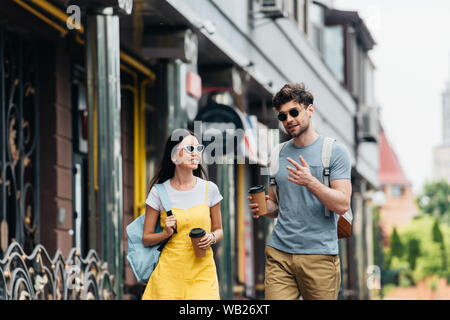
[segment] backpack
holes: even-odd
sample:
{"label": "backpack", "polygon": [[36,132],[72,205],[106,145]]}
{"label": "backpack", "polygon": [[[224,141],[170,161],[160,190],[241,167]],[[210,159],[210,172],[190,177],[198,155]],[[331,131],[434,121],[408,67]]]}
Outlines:
{"label": "backpack", "polygon": [[[324,140],[321,157],[324,170],[324,179],[323,183],[329,187],[330,187],[330,183],[329,179],[330,173],[330,164],[333,142],[334,144],[335,139],[325,137]],[[277,202],[278,202],[278,190],[277,185],[275,179],[275,173],[277,172],[279,164],[279,155],[281,150],[287,142],[283,142],[275,146],[272,151],[270,157],[270,165],[269,169],[270,175],[270,184],[274,189]],[[338,222],[337,235],[338,233],[338,239],[347,238],[351,237],[351,230],[353,217],[351,207],[344,215],[339,215]],[[329,217],[330,213],[329,209],[324,206],[324,212],[325,216]]]}
{"label": "backpack", "polygon": [[[140,282],[148,280],[156,267],[162,250],[167,241],[151,246],[144,246],[142,241],[143,237],[144,222],[146,214],[142,214],[127,226],[126,230],[128,239],[128,248],[127,259],[136,278]],[[171,212],[171,204],[166,190],[163,184],[156,184],[155,186],[157,190],[163,206],[167,213]],[[158,216],[155,233],[163,232],[160,223],[160,219]]]}

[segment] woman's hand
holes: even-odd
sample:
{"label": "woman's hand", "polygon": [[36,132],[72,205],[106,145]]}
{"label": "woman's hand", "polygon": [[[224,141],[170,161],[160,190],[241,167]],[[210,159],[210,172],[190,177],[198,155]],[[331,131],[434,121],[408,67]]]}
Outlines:
{"label": "woman's hand", "polygon": [[215,243],[214,236],[212,233],[207,233],[206,235],[201,238],[198,245],[200,249],[204,249],[205,250],[211,246],[211,245]]}
{"label": "woman's hand", "polygon": [[171,216],[167,216],[165,222],[165,227],[164,231],[168,237],[172,235],[174,232],[175,227],[176,229],[176,224],[177,222],[176,217],[173,213]]}

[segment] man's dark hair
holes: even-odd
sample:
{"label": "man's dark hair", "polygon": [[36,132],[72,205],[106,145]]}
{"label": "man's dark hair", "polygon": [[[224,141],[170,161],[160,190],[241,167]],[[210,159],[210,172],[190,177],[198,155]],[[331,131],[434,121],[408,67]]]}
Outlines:
{"label": "man's dark hair", "polygon": [[288,84],[284,85],[282,89],[273,97],[272,102],[276,110],[280,109],[282,105],[293,100],[294,101],[300,104],[302,104],[306,107],[313,103],[314,97],[310,92],[305,89],[304,83],[296,83],[294,84]]}

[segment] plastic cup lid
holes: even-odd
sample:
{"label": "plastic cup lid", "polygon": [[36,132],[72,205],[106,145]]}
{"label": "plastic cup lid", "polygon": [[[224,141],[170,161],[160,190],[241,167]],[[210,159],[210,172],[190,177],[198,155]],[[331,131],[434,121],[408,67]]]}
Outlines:
{"label": "plastic cup lid", "polygon": [[262,185],[256,185],[258,186],[254,186],[250,188],[249,187],[248,193],[258,193],[264,191],[265,191],[265,187]]}
{"label": "plastic cup lid", "polygon": [[204,229],[200,228],[195,228],[190,231],[189,236],[194,238],[203,237],[206,233],[206,231]]}

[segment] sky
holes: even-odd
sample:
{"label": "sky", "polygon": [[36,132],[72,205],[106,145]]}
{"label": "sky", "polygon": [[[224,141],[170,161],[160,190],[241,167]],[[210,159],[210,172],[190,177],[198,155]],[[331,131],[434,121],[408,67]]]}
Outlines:
{"label": "sky", "polygon": [[369,54],[376,65],[375,86],[375,94],[381,109],[381,121],[387,137],[399,160],[407,177],[413,185],[413,191],[417,194],[421,190],[424,183],[432,179],[433,147],[442,143],[442,94],[450,77],[450,0],[333,0],[333,4],[336,9],[357,11],[364,20],[377,44]]}

